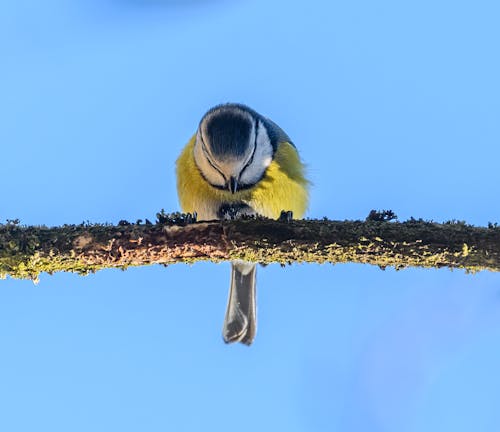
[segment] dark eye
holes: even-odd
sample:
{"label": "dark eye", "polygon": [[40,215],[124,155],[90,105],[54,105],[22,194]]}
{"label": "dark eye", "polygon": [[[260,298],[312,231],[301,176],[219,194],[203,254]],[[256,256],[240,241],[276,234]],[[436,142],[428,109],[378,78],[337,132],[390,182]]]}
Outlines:
{"label": "dark eye", "polygon": [[253,161],[254,156],[255,152],[255,148],[253,153],[251,157],[247,163],[243,168],[240,173],[239,175],[240,179],[242,175],[245,170],[250,166]]}
{"label": "dark eye", "polygon": [[250,158],[239,174],[239,178],[241,178],[242,175],[245,170],[250,166],[253,161],[256,150],[257,144],[257,134],[258,136],[257,130],[258,132],[257,126],[257,122],[255,131],[256,129],[255,135],[254,148],[252,154]]}
{"label": "dark eye", "polygon": [[201,140],[202,144],[202,149],[208,163],[221,175],[225,182],[227,182],[227,180],[225,176],[221,170],[217,167],[213,161],[212,161],[204,142],[202,138]]}

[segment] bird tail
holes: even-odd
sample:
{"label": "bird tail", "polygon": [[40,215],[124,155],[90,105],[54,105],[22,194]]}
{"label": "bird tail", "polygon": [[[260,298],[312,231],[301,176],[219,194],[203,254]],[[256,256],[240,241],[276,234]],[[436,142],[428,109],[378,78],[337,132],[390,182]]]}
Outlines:
{"label": "bird tail", "polygon": [[240,342],[247,345],[252,344],[256,331],[256,290],[255,286],[256,274],[256,264],[240,261],[232,262],[231,282],[228,301],[223,329],[223,338],[226,343]]}

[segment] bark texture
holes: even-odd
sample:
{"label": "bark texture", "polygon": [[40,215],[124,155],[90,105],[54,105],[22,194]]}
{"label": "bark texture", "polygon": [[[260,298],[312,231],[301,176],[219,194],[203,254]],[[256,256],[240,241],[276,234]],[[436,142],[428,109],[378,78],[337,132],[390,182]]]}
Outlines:
{"label": "bark texture", "polygon": [[66,225],[60,227],[22,226],[12,222],[0,226],[0,277],[27,278],[36,280],[41,272],[69,271],[84,274],[104,268],[122,268],[141,265],[204,261],[222,261],[239,259],[263,263],[292,263],[296,262],[335,263],[353,262],[377,265],[382,268],[392,266],[398,269],[409,267],[459,268],[474,272],[481,270],[500,271],[500,228],[495,224],[488,227],[474,227],[461,222],[436,223],[413,219],[405,222],[392,222],[376,215],[364,221],[296,220],[288,222],[264,219],[227,221],[194,222],[189,215],[177,215],[161,218],[157,224],[130,224],[123,221],[116,225]]}

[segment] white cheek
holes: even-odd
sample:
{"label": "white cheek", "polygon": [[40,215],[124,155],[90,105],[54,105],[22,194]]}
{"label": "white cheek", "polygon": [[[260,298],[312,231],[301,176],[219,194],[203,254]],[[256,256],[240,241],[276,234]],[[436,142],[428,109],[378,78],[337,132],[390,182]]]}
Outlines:
{"label": "white cheek", "polygon": [[252,163],[246,168],[241,176],[240,180],[243,184],[252,185],[259,181],[263,176],[266,170],[272,162],[272,157],[273,149],[266,131],[259,123],[256,142],[256,147]]}
{"label": "white cheek", "polygon": [[195,144],[194,153],[194,158],[197,166],[205,180],[209,183],[213,185],[221,186],[221,187],[225,185],[225,181],[221,174],[209,163],[202,151],[201,146]]}
{"label": "white cheek", "polygon": [[202,173],[206,180],[212,185],[221,186],[222,188],[225,184],[225,181],[221,174],[216,170],[209,164],[207,163],[205,167],[202,171]]}
{"label": "white cheek", "polygon": [[264,157],[263,164],[265,168],[269,167],[270,163],[271,165],[272,159],[270,156],[265,158]]}

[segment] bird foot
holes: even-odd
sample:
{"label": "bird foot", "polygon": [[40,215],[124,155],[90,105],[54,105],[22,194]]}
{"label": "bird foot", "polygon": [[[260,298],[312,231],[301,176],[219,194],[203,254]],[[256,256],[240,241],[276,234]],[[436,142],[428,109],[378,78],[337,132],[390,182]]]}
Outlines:
{"label": "bird foot", "polygon": [[293,220],[293,213],[292,211],[288,211],[282,210],[280,215],[277,221],[289,223],[290,222]]}

